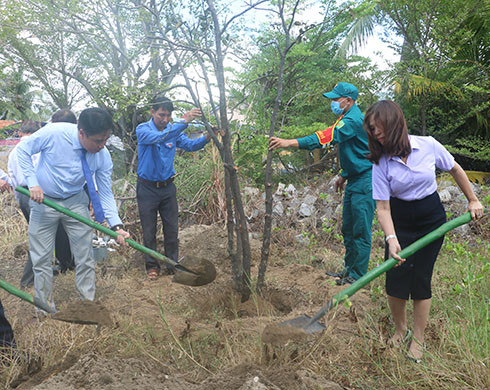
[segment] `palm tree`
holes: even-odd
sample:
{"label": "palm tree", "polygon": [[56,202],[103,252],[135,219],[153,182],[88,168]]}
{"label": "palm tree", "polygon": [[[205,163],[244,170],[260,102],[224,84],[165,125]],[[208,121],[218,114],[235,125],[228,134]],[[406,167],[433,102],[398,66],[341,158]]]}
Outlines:
{"label": "palm tree", "polygon": [[32,119],[32,107],[34,96],[34,94],[31,90],[31,84],[24,76],[23,69],[11,70],[4,65],[4,70],[9,70],[0,73],[0,119],[14,119],[19,120]]}
{"label": "palm tree", "polygon": [[[359,5],[360,13],[355,18],[338,51],[336,56],[345,56],[350,49],[356,50],[373,32],[377,20],[390,23],[391,29],[403,37],[403,42],[399,47],[401,58],[394,71],[392,79],[396,99],[412,105],[416,104],[419,109],[420,132],[425,135],[427,131],[427,113],[429,101],[435,97],[446,94],[452,99],[463,99],[463,88],[481,91],[481,98],[471,104],[472,109],[465,115],[467,120],[475,122],[475,134],[489,135],[489,113],[488,92],[490,84],[490,44],[490,3],[486,1],[476,1],[455,16],[451,16],[451,12],[461,3],[455,0],[448,4],[447,10],[435,9],[432,0],[421,1],[410,3],[400,0],[386,0],[376,1],[368,0]],[[449,68],[456,64],[477,69],[473,73],[476,77],[465,81],[465,85],[451,83],[445,78]]]}

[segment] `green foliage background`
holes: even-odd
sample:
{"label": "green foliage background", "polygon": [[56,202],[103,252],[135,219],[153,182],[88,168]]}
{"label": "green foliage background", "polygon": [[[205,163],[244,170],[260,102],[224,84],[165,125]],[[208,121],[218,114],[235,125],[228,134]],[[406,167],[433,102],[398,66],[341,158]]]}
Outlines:
{"label": "green foliage background", "polygon": [[[335,2],[319,0],[310,2],[300,1],[297,8],[302,16],[290,19],[296,3],[285,1],[285,21],[278,20],[277,14],[265,10],[274,8],[277,3],[267,2],[255,14],[245,13],[230,24],[220,43],[226,47],[228,101],[244,118],[233,130],[237,139],[235,151],[243,173],[257,183],[263,182],[262,164],[267,152],[265,135],[269,134],[271,115],[277,93],[279,62],[278,50],[286,43],[281,23],[292,23],[291,36],[293,43],[286,57],[283,94],[274,133],[283,136],[305,135],[319,123],[329,125],[336,120],[322,94],[342,80],[358,85],[360,93],[358,104],[363,111],[380,98],[395,99],[402,107],[412,134],[432,135],[450,147],[465,168],[490,170],[488,143],[490,136],[490,1],[449,0],[442,7],[439,0],[371,0]],[[128,146],[125,165],[134,170],[135,129],[149,110],[148,102],[155,93],[162,92],[186,105],[191,100],[179,78],[177,57],[188,70],[198,62],[191,44],[208,53],[204,58],[208,69],[215,62],[212,20],[208,9],[200,3],[189,1],[162,3],[158,11],[144,2],[136,8],[131,0],[66,2],[59,0],[30,3],[5,0],[0,5],[0,118],[47,120],[54,109],[98,105],[108,109],[114,116],[116,132]],[[381,38],[400,55],[400,60],[382,72],[370,59],[356,55],[356,50],[377,28]],[[223,19],[231,21],[234,10],[227,2],[217,0],[216,4]],[[202,105],[210,113],[219,109],[216,96],[214,100],[202,99]],[[165,39],[172,39],[178,49],[173,52]],[[305,154],[299,153],[293,165],[299,165]],[[196,85],[206,83],[200,75],[193,81]],[[319,14],[308,18],[311,5]],[[212,89],[216,87],[216,79],[206,81]],[[260,16],[261,23],[253,21],[256,15]]]}

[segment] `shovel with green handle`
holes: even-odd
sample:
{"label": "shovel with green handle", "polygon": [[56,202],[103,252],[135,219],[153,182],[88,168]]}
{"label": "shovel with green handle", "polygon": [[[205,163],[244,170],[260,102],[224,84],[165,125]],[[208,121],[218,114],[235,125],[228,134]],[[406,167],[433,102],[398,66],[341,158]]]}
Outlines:
{"label": "shovel with green handle", "polygon": [[50,318],[55,320],[78,324],[112,326],[112,321],[109,313],[103,305],[97,302],[87,301],[87,300],[71,302],[68,309],[63,311],[57,311],[46,303],[28,293],[17,288],[1,279],[0,280],[0,287],[9,293],[33,305],[51,315]]}
{"label": "shovel with green handle", "polygon": [[[277,325],[287,326],[300,329],[309,334],[324,330],[326,327],[318,321],[321,318],[330,310],[347,299],[363,287],[382,274],[395,266],[399,261],[393,258],[388,258],[383,264],[367,273],[362,277],[348,287],[337,294],[312,317],[305,315],[283,322]],[[447,222],[405,248],[398,253],[400,257],[405,259],[430,243],[441,237],[452,229],[467,223],[471,220],[471,214],[468,212],[459,217]],[[264,330],[264,336],[277,328],[270,326],[270,330],[266,327]]]}
{"label": "shovel with green handle", "polygon": [[[124,240],[128,245],[141,252],[174,267],[176,271],[173,281],[177,283],[192,286],[201,286],[212,282],[216,276],[216,270],[214,266],[209,260],[192,257],[186,257],[178,263],[167,257],[132,240],[128,238]],[[85,224],[101,232],[114,238],[119,236],[116,232],[76,213],[63,207],[44,196],[43,203],[48,206]],[[15,190],[29,197],[31,193],[26,188],[18,186]]]}
{"label": "shovel with green handle", "polygon": [[16,296],[32,304],[38,308],[43,310],[49,313],[53,313],[56,311],[49,306],[49,305],[28,293],[17,288],[1,279],[0,280],[0,288],[5,290],[11,294]]}

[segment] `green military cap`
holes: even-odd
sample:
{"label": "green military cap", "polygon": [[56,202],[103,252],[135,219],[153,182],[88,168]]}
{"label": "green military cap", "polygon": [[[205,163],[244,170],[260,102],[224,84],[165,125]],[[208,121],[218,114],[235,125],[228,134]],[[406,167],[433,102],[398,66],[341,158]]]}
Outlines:
{"label": "green military cap", "polygon": [[324,93],[323,96],[328,97],[326,98],[333,99],[343,97],[349,97],[353,99],[354,100],[356,100],[358,96],[358,89],[353,85],[349,83],[341,82],[337,84],[336,84],[332,91]]}

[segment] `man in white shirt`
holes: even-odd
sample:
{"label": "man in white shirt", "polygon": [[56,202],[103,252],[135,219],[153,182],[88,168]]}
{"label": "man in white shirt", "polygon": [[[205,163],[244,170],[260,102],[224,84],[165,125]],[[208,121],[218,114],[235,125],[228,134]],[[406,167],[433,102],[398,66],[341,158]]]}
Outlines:
{"label": "man in white shirt", "polygon": [[[8,169],[10,183],[14,191],[14,195],[28,224],[29,222],[30,210],[29,197],[15,191],[16,186],[21,186],[27,188],[26,180],[18,163],[17,150],[18,145],[10,152],[8,160]],[[75,268],[68,237],[62,224],[60,223],[57,230],[55,242],[55,254],[59,265],[53,268],[54,276],[60,272],[66,272],[67,269],[73,270]],[[28,256],[20,283],[20,288],[26,288],[34,285],[34,276],[32,268],[32,262],[29,255]],[[32,121],[25,121],[21,126],[19,130],[19,137],[21,137],[21,142],[38,130],[42,125],[41,123]],[[76,123],[76,117],[70,110],[58,110],[51,118],[51,122],[61,122]],[[39,154],[32,156],[33,165],[37,166],[39,159]]]}
{"label": "man in white shirt", "polygon": [[[10,184],[14,190],[14,189],[18,186],[26,186],[25,178],[18,163],[17,153],[18,143],[10,153],[8,157],[8,173],[10,180]],[[18,132],[19,137],[21,138],[20,142],[21,142],[41,128],[41,123],[34,121],[24,121],[22,124]],[[24,215],[29,213],[29,198],[16,191],[15,190],[14,195],[19,204]],[[37,165],[39,158],[39,154],[37,154],[31,158],[35,167]]]}
{"label": "man in white shirt", "polygon": [[1,169],[0,170],[0,192],[9,191],[10,189],[9,179],[7,174]]}
{"label": "man in white shirt", "polygon": [[[41,123],[33,121],[26,121],[21,124],[18,134],[21,139],[20,143],[15,146],[10,153],[8,157],[8,172],[10,183],[14,191],[14,195],[28,224],[29,222],[30,211],[29,198],[26,196],[14,190],[18,186],[26,187],[26,181],[18,163],[17,150],[19,144],[25,141],[25,139],[37,131],[41,127]],[[23,289],[32,286],[34,283],[34,275],[32,269],[32,263],[29,252],[28,257],[26,261],[20,283],[20,287]],[[32,157],[33,166],[37,166],[39,158],[39,154],[37,154]]]}

